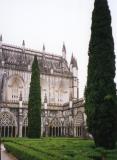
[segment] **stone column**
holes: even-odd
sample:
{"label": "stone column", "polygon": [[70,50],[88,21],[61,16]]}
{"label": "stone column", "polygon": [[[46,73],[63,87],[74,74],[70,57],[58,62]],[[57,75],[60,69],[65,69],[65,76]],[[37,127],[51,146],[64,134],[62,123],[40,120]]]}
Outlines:
{"label": "stone column", "polygon": [[56,136],[56,127],[54,127],[55,129],[55,138]]}
{"label": "stone column", "polygon": [[52,128],[51,135],[53,138],[53,127],[50,128]]}
{"label": "stone column", "polygon": [[76,137],[76,127],[74,125],[74,137]]}
{"label": "stone column", "polygon": [[66,127],[64,125],[63,134],[64,132],[64,136],[66,136]]}
{"label": "stone column", "polygon": [[20,120],[19,125],[19,137],[22,137],[22,122]]}
{"label": "stone column", "polygon": [[20,92],[19,103],[19,125],[18,123],[19,127],[19,134],[18,132],[19,135],[17,136],[22,137],[22,124],[23,126],[22,121],[22,94]]}
{"label": "stone column", "polygon": [[46,134],[45,132],[46,136],[47,138],[48,136],[48,125],[46,123],[45,130]]}
{"label": "stone column", "polygon": [[60,127],[61,131],[61,136],[63,136],[63,126]]}

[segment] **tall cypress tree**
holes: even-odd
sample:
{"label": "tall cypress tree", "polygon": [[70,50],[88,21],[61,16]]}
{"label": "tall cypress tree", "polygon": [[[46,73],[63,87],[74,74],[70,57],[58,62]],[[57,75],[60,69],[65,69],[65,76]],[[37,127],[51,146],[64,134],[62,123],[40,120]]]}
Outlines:
{"label": "tall cypress tree", "polygon": [[89,132],[93,135],[94,140],[97,147],[103,147],[107,149],[113,149],[115,146],[117,138],[117,115],[116,94],[116,86],[114,82],[115,72],[115,60],[114,47],[114,43],[112,35],[111,20],[110,10],[109,9],[107,0],[95,0],[93,13],[92,16],[91,36],[89,46],[89,50],[88,57],[89,55],[88,72],[87,83],[85,93],[85,108],[87,116],[87,123]]}
{"label": "tall cypress tree", "polygon": [[40,80],[40,74],[38,65],[37,56],[34,56],[34,60],[32,66],[32,71],[30,87],[29,97],[28,108],[28,137],[33,138],[40,138],[41,134],[41,97]]}

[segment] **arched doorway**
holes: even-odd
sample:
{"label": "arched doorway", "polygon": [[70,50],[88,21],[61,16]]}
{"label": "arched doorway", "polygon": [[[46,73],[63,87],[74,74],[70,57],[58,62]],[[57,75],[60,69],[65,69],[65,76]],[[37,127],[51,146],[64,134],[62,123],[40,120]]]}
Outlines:
{"label": "arched doorway", "polygon": [[0,121],[1,133],[1,137],[16,137],[17,133],[17,125],[16,120],[13,114],[9,112],[5,111],[3,112],[1,112],[0,115]]}

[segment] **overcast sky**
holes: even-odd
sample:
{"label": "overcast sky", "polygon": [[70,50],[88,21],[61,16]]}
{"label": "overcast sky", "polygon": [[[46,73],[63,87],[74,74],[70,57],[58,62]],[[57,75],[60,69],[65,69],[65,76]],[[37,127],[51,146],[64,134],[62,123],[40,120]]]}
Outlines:
{"label": "overcast sky", "polygon": [[[64,41],[66,46],[67,52],[67,59],[69,63],[72,53],[72,52],[77,59],[79,71],[78,69],[79,80],[80,96],[81,97],[83,96],[84,88],[86,83],[87,71],[88,56],[87,55],[90,36],[90,31],[92,11],[93,10],[94,0],[0,0],[0,32],[3,36],[3,42],[20,46],[24,38],[26,47],[34,49],[42,50],[43,42],[45,45],[47,53],[48,52],[60,55],[62,54],[61,50],[63,41]],[[109,4],[111,12],[112,18],[113,33],[115,44],[117,44],[117,4],[117,0],[109,0]],[[117,45],[115,46],[115,51],[117,54]],[[115,80],[117,83],[117,78]]]}

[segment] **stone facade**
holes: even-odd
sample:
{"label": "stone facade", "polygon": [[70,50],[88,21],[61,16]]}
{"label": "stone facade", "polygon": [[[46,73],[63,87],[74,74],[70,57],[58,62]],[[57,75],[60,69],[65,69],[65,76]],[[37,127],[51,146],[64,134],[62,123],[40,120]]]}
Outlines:
{"label": "stone facade", "polygon": [[77,75],[78,77],[78,69],[76,60],[72,54],[70,65],[69,67],[66,57],[66,49],[64,43],[62,50],[62,56],[59,56],[48,53],[45,50],[45,45],[42,51],[38,51],[26,48],[24,40],[21,47],[5,44],[2,41],[2,35],[0,38],[0,116],[1,132],[2,136],[17,136],[21,137],[27,135],[27,128],[28,120],[27,116],[28,108],[27,103],[28,105],[28,99],[29,91],[31,76],[31,67],[35,53],[37,57],[41,74],[40,76],[41,86],[42,110],[42,136],[84,136],[85,117],[83,104],[83,100],[79,98],[79,85]]}

